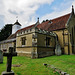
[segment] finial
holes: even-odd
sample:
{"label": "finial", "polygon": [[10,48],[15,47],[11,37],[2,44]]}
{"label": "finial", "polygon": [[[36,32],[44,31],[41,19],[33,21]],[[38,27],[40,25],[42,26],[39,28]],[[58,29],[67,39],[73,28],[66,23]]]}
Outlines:
{"label": "finial", "polygon": [[74,15],[74,8],[72,4],[72,12]]}
{"label": "finial", "polygon": [[39,23],[39,16],[37,19],[37,23]]}
{"label": "finial", "polygon": [[39,16],[38,19],[39,21]]}
{"label": "finial", "polygon": [[38,16],[37,21],[35,25],[35,28],[39,23],[40,25],[39,21],[39,18]]}
{"label": "finial", "polygon": [[73,9],[73,4],[72,7]]}
{"label": "finial", "polygon": [[39,17],[37,18],[38,20],[39,23]]}

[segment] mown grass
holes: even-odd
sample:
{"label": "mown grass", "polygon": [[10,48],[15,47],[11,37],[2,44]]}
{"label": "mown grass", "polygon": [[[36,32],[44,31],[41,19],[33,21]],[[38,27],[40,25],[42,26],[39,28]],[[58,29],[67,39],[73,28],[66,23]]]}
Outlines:
{"label": "mown grass", "polygon": [[[62,70],[63,71],[64,71],[70,74],[71,75],[75,75],[75,55],[64,55],[60,56],[53,56],[42,58],[36,59],[32,59],[24,56],[20,56],[14,57],[13,58],[12,64],[21,65],[20,67],[12,67],[12,69],[15,73],[15,75],[39,75],[37,74],[42,75],[60,75],[58,73],[53,71],[52,69],[48,67],[47,68],[42,64],[45,63],[46,63],[54,66]],[[7,62],[6,57],[4,57],[4,59],[3,64],[0,64],[0,74],[4,71],[6,70],[6,60]]]}

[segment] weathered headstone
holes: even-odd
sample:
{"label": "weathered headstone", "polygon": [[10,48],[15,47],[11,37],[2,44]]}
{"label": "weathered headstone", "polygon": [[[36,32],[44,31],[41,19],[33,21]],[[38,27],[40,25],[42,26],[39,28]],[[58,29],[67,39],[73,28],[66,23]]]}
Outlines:
{"label": "weathered headstone", "polygon": [[62,54],[61,46],[60,46],[57,35],[56,37],[56,45],[55,54],[59,56],[60,55]]}
{"label": "weathered headstone", "polygon": [[7,56],[7,67],[6,71],[2,72],[2,75],[14,75],[14,73],[15,72],[11,71],[12,59],[13,56],[17,56],[17,55],[16,51],[15,53],[13,47],[10,47],[9,50],[9,52],[3,54],[3,56]]}
{"label": "weathered headstone", "polygon": [[0,63],[3,63],[3,53],[1,49],[0,52]]}

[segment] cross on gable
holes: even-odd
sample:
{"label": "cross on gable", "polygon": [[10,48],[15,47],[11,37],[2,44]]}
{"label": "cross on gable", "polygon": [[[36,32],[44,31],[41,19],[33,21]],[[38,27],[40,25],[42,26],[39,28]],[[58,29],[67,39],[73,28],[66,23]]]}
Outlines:
{"label": "cross on gable", "polygon": [[14,48],[13,47],[9,47],[9,52],[3,54],[3,56],[7,56],[7,70],[5,71],[10,72],[11,72],[11,70],[12,58],[13,56],[17,56],[17,54],[18,53],[14,52]]}

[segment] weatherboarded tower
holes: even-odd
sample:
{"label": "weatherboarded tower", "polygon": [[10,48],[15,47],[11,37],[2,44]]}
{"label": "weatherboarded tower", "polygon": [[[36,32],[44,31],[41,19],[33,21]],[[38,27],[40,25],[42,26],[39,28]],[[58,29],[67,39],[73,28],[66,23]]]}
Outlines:
{"label": "weatherboarded tower", "polygon": [[18,20],[13,24],[12,29],[12,34],[14,34],[17,30],[21,29],[21,25],[18,21]]}

